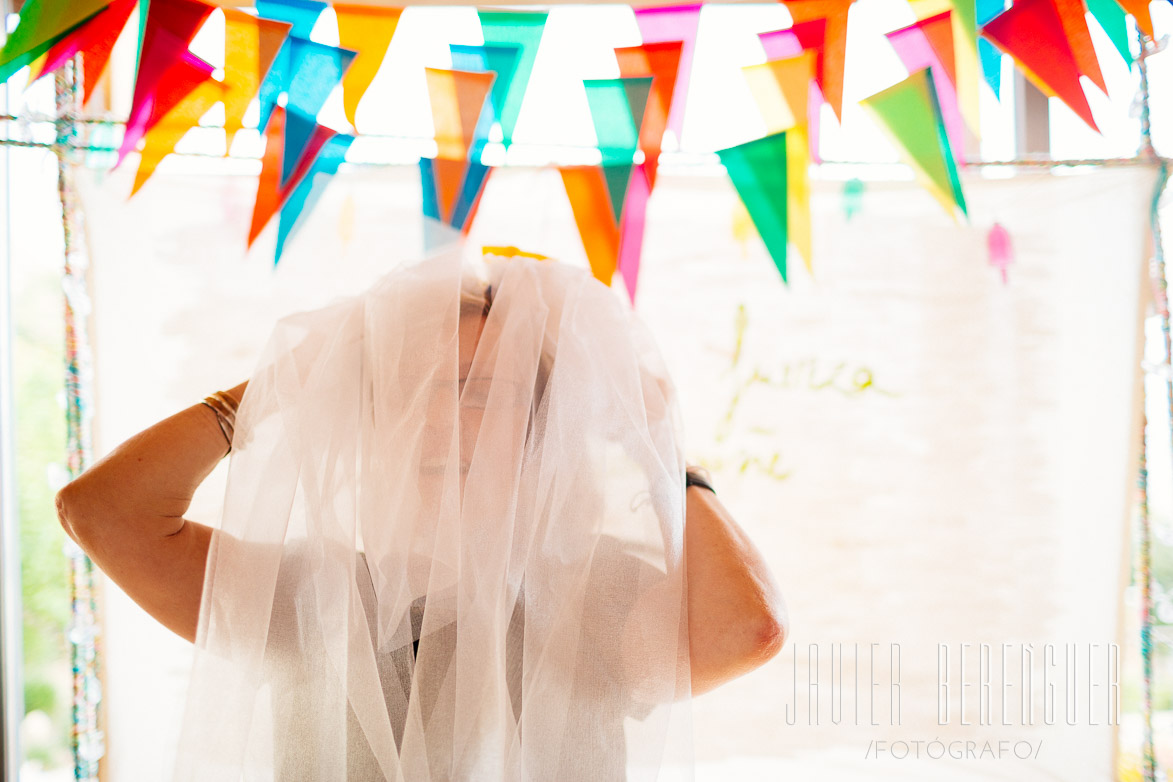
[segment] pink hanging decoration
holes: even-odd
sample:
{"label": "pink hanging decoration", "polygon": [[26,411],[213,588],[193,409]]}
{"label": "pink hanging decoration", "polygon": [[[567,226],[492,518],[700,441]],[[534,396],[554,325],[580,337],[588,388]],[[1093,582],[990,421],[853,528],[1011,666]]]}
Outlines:
{"label": "pink hanging decoration", "polygon": [[999,223],[994,223],[989,232],[987,239],[989,258],[989,264],[999,270],[1004,284],[1008,282],[1007,268],[1013,261],[1013,250],[1010,236],[1006,229]]}

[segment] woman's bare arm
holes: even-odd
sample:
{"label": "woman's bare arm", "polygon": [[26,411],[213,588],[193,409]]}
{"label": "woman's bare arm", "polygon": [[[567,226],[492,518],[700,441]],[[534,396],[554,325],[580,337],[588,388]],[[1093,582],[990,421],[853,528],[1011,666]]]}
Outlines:
{"label": "woman's bare arm", "polygon": [[[96,462],[58,492],[55,500],[60,521],[67,532],[107,576],[155,619],[187,640],[194,642],[212,528],[184,518],[196,489],[229,450],[213,410],[198,402],[131,437]],[[247,385],[247,380],[227,392],[239,402]]]}
{"label": "woman's bare arm", "polygon": [[779,652],[789,634],[789,618],[782,594],[762,555],[714,493],[700,486],[689,486],[686,491],[685,545],[692,695],[698,695],[761,666]]}

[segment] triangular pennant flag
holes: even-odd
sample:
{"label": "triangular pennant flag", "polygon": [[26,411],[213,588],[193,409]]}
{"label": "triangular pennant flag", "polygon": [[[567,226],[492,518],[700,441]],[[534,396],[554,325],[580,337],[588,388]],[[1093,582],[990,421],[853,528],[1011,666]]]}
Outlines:
{"label": "triangular pennant flag", "polygon": [[678,42],[682,45],[676,72],[675,82],[672,88],[667,125],[673,132],[678,146],[682,135],[684,117],[702,5],[696,3],[668,7],[640,8],[634,11],[642,42],[646,44]]}
{"label": "triangular pennant flag", "polygon": [[634,306],[646,219],[647,209],[652,187],[649,178],[649,166],[647,162],[635,167],[627,191],[627,196],[619,228],[619,241],[617,259],[617,267],[623,279],[629,298]]}
{"label": "triangular pennant flag", "polygon": [[471,159],[477,159],[487,143],[492,126],[497,121],[503,109],[509,83],[516,69],[521,47],[515,44],[473,45],[450,44],[453,70],[496,73],[489,95],[489,103],[483,111],[477,124],[469,154]]}
{"label": "triangular pennant flag", "polygon": [[516,65],[510,76],[501,74],[503,97],[497,118],[500,124],[505,147],[510,146],[523,99],[533,68],[548,15],[547,12],[478,10],[485,45],[515,44],[519,47]]}
{"label": "triangular pennant flag", "polygon": [[809,86],[814,74],[815,52],[808,50],[798,55],[743,67],[742,70],[758,108],[766,124],[768,134],[776,133],[807,122],[810,92]]}
{"label": "triangular pennant flag", "polygon": [[1107,87],[1098,62],[1086,17],[1087,10],[1083,0],[1052,0],[1058,13],[1079,73],[1086,77],[1106,95]]}
{"label": "triangular pennant flag", "polygon": [[449,159],[438,157],[433,160],[432,165],[436,182],[436,189],[439,207],[439,218],[449,224],[455,207],[468,166],[468,161],[461,159]]}
{"label": "triangular pennant flag", "polygon": [[1154,38],[1154,30],[1149,9],[1149,0],[1118,0],[1119,4],[1127,13],[1133,17],[1137,26],[1144,34],[1150,38]]}
{"label": "triangular pennant flag", "polygon": [[664,132],[667,127],[684,41],[665,41],[615,49],[621,77],[628,78],[649,76],[653,78],[639,134],[639,149],[643,151],[645,158],[644,166],[650,188],[654,187]]}
{"label": "triangular pennant flag", "polygon": [[287,105],[285,154],[282,170],[282,184],[286,181],[301,158],[302,149],[312,133],[317,117],[330,93],[340,82],[356,54],[353,50],[335,47],[291,36],[285,46],[290,52],[290,66],[286,80]]}
{"label": "triangular pennant flag", "polygon": [[56,42],[109,5],[112,0],[29,0],[22,6],[17,26],[7,38],[0,52],[0,80],[7,80],[12,74],[48,51]]}
{"label": "triangular pennant flag", "polygon": [[243,127],[242,120],[253,97],[257,95],[262,78],[268,71],[293,26],[288,22],[260,18],[226,6],[222,10],[225,16],[225,55],[224,78],[226,89],[224,98],[226,143],[225,154],[229,152],[236,132]]}
{"label": "triangular pennant flag", "polygon": [[199,120],[214,104],[223,99],[225,91],[225,84],[208,78],[186,96],[157,122],[145,136],[144,143],[130,196],[138,192],[150,177],[162,159],[173,151],[187,131],[198,125]]}
{"label": "triangular pennant flag", "polygon": [[617,223],[621,215],[629,176],[634,162],[634,154],[639,144],[639,134],[653,78],[649,77],[583,80],[597,138],[597,145],[601,153],[604,176],[611,199],[613,214]]}
{"label": "triangular pennant flag", "polygon": [[[197,0],[156,0],[149,4],[142,26],[142,41],[138,56],[134,90],[123,142],[119,152],[119,163],[134,146],[149,127],[148,118],[152,113],[161,116],[153,106],[161,82],[166,76],[170,79],[172,87],[185,83],[182,78],[168,76],[170,69],[189,55],[188,46],[215,7]],[[196,57],[193,64],[203,63],[211,74],[212,67]],[[186,93],[177,96],[170,106],[176,105]]]}
{"label": "triangular pennant flag", "polygon": [[787,280],[788,209],[787,176],[787,132],[769,135],[737,146],[716,151],[732,183],[764,243],[767,251],[785,283]]}
{"label": "triangular pennant flag", "polygon": [[1087,5],[1089,11],[1096,20],[1126,64],[1131,66],[1133,59],[1130,43],[1130,34],[1124,10],[1116,0],[1088,0]]}
{"label": "triangular pennant flag", "polygon": [[354,139],[353,135],[333,133],[320,149],[314,162],[300,179],[281,208],[274,260],[274,266],[278,263],[288,242],[296,231],[305,223],[329,182],[345,160],[346,153]]}
{"label": "triangular pennant flag", "polygon": [[424,68],[438,151],[437,156],[449,160],[467,160],[482,116],[486,109],[487,100],[497,75],[493,72]]}
{"label": "triangular pennant flag", "polygon": [[458,197],[453,207],[451,216],[448,221],[452,225],[465,233],[469,231],[490,174],[493,168],[471,160],[466,168]]}
{"label": "triangular pennant flag", "polygon": [[949,77],[953,64],[951,10],[888,33],[886,37],[909,74],[926,67],[932,69],[935,90],[940,102],[946,131],[952,146],[953,156],[960,164],[964,163],[965,128],[953,81]]}
{"label": "triangular pennant flag", "polygon": [[290,34],[305,39],[309,39],[318,19],[327,6],[327,3],[314,0],[255,0],[255,6],[258,16],[265,19],[276,20],[289,23],[292,27]]}
{"label": "triangular pennant flag", "polygon": [[1093,129],[1099,132],[1079,79],[1078,69],[1053,0],[1017,0],[1010,8],[987,23],[982,30],[983,34],[1007,54],[1013,57],[1024,74],[1046,95],[1059,98]]}
{"label": "triangular pennant flag", "polygon": [[258,189],[250,226],[248,245],[250,247],[277,211],[285,204],[293,190],[313,164],[325,143],[337,132],[323,125],[316,126],[297,168],[283,187],[279,183],[284,146],[286,115],[285,108],[279,106],[274,109],[272,119],[265,135],[265,150],[262,157],[262,167],[258,182]]}
{"label": "triangular pennant flag", "polygon": [[85,86],[83,103],[87,101],[109,58],[110,52],[136,6],[137,0],[116,0],[79,26],[52,46],[32,71],[31,82],[56,69],[79,52],[84,55],[84,76]]}
{"label": "triangular pennant flag", "polygon": [[805,48],[816,48],[819,53],[819,60],[816,64],[816,75],[823,95],[834,111],[837,118],[841,118],[848,17],[853,0],[782,0],[794,22],[793,29]]}
{"label": "triangular pennant flag", "polygon": [[918,179],[942,205],[946,212],[955,217],[955,207],[966,213],[966,207],[956,167],[944,129],[943,121],[936,97],[931,67],[912,74],[904,80],[862,101],[861,104],[870,110],[894,141],[906,163],[912,168]]}
{"label": "triangular pennant flag", "polygon": [[[117,167],[134,148],[138,142],[158,121],[175,107],[191,92],[204,82],[212,78],[213,67],[184,48],[178,59],[155,80],[152,89],[128,122],[118,153]],[[156,41],[167,34],[159,32]]]}
{"label": "triangular pennant flag", "polygon": [[337,20],[340,46],[357,51],[359,54],[342,80],[344,110],[348,121],[355,128],[357,107],[365,91],[373,81],[382,63],[398,25],[403,9],[392,7],[374,7],[343,4],[333,4]]}
{"label": "triangular pennant flag", "polygon": [[819,136],[821,124],[821,108],[825,102],[818,78],[818,58],[820,54],[818,49],[810,50],[803,46],[793,28],[758,33],[759,39],[769,61],[783,60],[798,56],[809,50],[814,59],[814,74],[809,81],[807,104],[807,121],[811,160],[821,162],[819,151]]}
{"label": "triangular pennant flag", "polygon": [[[978,43],[978,50],[983,78],[993,91],[996,97],[1000,100],[1002,53],[985,38],[979,38]],[[982,26],[1005,9],[1005,0],[976,0],[976,19],[978,26]],[[1115,0],[1106,0],[1118,9]]]}
{"label": "triangular pennant flag", "polygon": [[951,11],[952,41],[954,56],[954,76],[952,80],[957,96],[957,101],[965,124],[974,139],[979,139],[981,129],[979,88],[981,67],[979,61],[977,34],[977,0],[909,0],[916,17],[922,19]]}
{"label": "triangular pennant flag", "polygon": [[593,276],[609,287],[617,266],[619,243],[619,232],[614,218],[601,166],[570,166],[559,168],[576,223]]}

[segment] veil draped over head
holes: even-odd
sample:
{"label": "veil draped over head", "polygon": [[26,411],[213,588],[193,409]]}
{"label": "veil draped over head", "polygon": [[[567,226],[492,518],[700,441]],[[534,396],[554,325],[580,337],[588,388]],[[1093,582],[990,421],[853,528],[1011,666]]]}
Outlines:
{"label": "veil draped over head", "polygon": [[684,456],[676,391],[649,331],[619,294],[573,264],[523,256],[468,259],[456,247],[395,267],[362,293],[278,320],[238,408],[221,525],[213,534],[173,782],[510,781],[553,782],[692,779],[692,734],[684,550]]}

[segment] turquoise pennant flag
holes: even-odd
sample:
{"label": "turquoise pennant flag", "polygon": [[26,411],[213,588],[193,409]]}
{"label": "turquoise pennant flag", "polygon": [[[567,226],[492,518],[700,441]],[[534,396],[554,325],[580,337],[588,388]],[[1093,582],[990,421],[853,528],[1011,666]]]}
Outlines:
{"label": "turquoise pennant flag", "polygon": [[337,172],[340,166],[345,160],[346,153],[355,137],[348,134],[334,134],[322,147],[314,163],[297,185],[281,209],[275,255],[274,266],[278,263],[288,241],[303,224],[316,205],[329,181]]}
{"label": "turquoise pennant flag", "polygon": [[771,258],[785,283],[787,279],[787,168],[786,132],[780,132],[717,152],[738,194],[761,237]]}
{"label": "turquoise pennant flag", "polygon": [[496,83],[503,94],[498,115],[505,146],[510,146],[524,95],[534,64],[548,14],[544,12],[478,10],[485,45],[498,45],[513,44],[519,47],[516,64],[508,79],[504,73],[499,73]]}
{"label": "turquoise pennant flag", "polygon": [[488,139],[492,125],[500,120],[505,104],[508,88],[514,77],[522,48],[515,44],[473,45],[450,44],[453,70],[480,72],[495,72],[497,76],[491,88],[488,105],[479,118],[470,152],[470,159],[478,159]]}
{"label": "turquoise pennant flag", "polygon": [[618,224],[621,217],[634,160],[634,156],[639,144],[639,136],[652,82],[652,77],[641,77],[583,80],[602,159],[603,169],[614,217]]}

